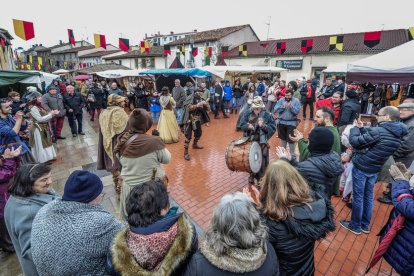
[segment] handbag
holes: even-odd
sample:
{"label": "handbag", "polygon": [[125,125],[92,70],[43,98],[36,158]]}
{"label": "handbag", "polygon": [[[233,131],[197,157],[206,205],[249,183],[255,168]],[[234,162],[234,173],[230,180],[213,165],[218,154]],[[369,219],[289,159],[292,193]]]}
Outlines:
{"label": "handbag", "polygon": [[88,94],[87,101],[90,102],[96,102],[96,99],[94,94],[93,93],[89,93],[91,94]]}

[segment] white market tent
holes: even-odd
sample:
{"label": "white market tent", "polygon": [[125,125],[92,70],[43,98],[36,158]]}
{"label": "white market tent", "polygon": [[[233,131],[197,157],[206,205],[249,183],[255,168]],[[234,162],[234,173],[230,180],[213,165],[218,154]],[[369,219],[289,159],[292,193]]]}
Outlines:
{"label": "white market tent", "polygon": [[396,82],[402,84],[406,84],[414,82],[414,40],[370,57],[365,58],[355,62],[350,63],[348,66],[347,80],[352,81],[378,83],[392,83]]}
{"label": "white market tent", "polygon": [[64,69],[60,69],[53,72],[53,74],[61,75],[59,74],[65,74],[69,73],[69,71]]}
{"label": "white market tent", "polygon": [[119,69],[115,70],[109,70],[93,73],[95,74],[99,75],[98,76],[110,79],[114,78],[133,77],[138,77],[140,72],[147,71],[145,70],[128,70]]}
{"label": "white market tent", "polygon": [[45,82],[45,85],[46,87],[50,85],[55,79],[59,79],[59,75],[52,74],[40,71],[34,71],[27,71],[29,72],[36,72],[40,73],[40,77],[39,75],[34,75],[20,81],[22,83],[30,84],[33,83],[37,83],[38,85],[42,82]]}
{"label": "white market tent", "polygon": [[223,79],[225,77],[226,73],[276,73],[288,70],[283,68],[278,67],[260,66],[203,66],[205,67],[201,67],[201,69],[211,73],[212,74],[218,77]]}
{"label": "white market tent", "polygon": [[346,74],[347,72],[348,63],[337,63],[335,64],[330,65],[325,69],[321,71],[325,74]]}

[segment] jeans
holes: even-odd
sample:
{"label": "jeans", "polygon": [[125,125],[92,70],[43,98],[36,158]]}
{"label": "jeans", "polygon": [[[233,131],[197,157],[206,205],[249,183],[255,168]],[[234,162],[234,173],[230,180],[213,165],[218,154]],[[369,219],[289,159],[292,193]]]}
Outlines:
{"label": "jeans", "polygon": [[233,98],[232,101],[232,109],[237,109],[241,107],[242,100],[241,96],[240,98]]}
{"label": "jeans", "polygon": [[82,113],[78,114],[74,114],[73,112],[68,112],[67,114],[69,125],[71,129],[72,134],[77,134],[83,132],[82,129],[82,117],[83,119]]}
{"label": "jeans", "polygon": [[272,114],[275,112],[274,109],[277,103],[277,101],[268,101],[268,111]]}
{"label": "jeans", "polygon": [[353,192],[352,211],[350,225],[353,229],[358,230],[364,229],[368,230],[372,215],[373,207],[373,192],[375,183],[377,179],[378,173],[367,173],[362,171],[358,169],[354,166],[352,170],[352,186]]}
{"label": "jeans", "polygon": [[214,113],[215,117],[218,117],[218,114],[221,109],[223,116],[226,116],[225,112],[224,101],[221,101],[217,102],[216,100]]}
{"label": "jeans", "polygon": [[160,113],[161,112],[151,112],[152,116],[152,123],[155,124],[153,123],[157,124],[159,119]]}
{"label": "jeans", "polygon": [[184,111],[183,108],[178,108],[176,109],[177,113],[177,122],[180,124],[182,118],[183,112]]}

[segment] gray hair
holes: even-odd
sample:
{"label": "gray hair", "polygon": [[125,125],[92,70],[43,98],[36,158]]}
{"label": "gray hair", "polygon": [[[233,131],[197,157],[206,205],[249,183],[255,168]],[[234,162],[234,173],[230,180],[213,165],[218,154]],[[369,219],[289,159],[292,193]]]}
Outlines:
{"label": "gray hair", "polygon": [[223,255],[231,248],[238,248],[245,249],[263,247],[267,239],[267,229],[261,221],[259,214],[253,205],[245,195],[239,192],[235,192],[237,193],[225,195],[221,200],[219,204],[215,209],[211,221],[210,225],[205,235],[206,243],[218,256]]}
{"label": "gray hair", "polygon": [[74,86],[70,85],[69,85],[65,88],[68,89],[73,89],[74,91]]}

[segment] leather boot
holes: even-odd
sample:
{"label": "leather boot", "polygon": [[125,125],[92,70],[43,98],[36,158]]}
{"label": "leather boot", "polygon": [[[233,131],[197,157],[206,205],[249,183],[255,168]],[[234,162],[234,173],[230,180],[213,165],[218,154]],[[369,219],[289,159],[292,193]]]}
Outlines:
{"label": "leather boot", "polygon": [[194,140],[192,147],[194,149],[202,149],[205,147],[198,145],[198,141]]}
{"label": "leather boot", "polygon": [[186,142],[184,146],[184,159],[188,161],[190,160],[189,149],[188,151],[189,145],[189,143]]}
{"label": "leather boot", "polygon": [[10,237],[8,231],[6,227],[4,218],[0,219],[0,248],[4,250],[3,251],[10,253],[14,253],[15,251]]}

